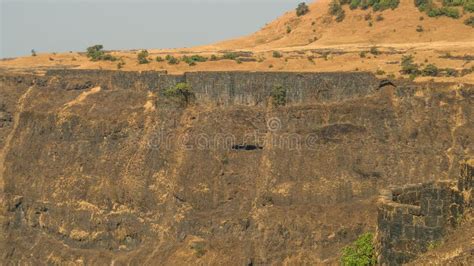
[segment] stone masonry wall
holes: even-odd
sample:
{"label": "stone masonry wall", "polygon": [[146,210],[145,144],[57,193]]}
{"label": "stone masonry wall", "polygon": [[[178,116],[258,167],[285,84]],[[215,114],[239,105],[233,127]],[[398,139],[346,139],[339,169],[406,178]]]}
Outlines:
{"label": "stone masonry wall", "polygon": [[223,105],[233,104],[250,105],[256,105],[265,103],[270,95],[272,90],[276,86],[281,86],[287,90],[287,103],[327,102],[344,100],[368,95],[379,88],[380,82],[373,74],[364,72],[350,73],[298,73],[276,72],[192,72],[181,75],[169,75],[164,72],[156,72],[150,71],[142,72],[109,71],[101,70],[49,70],[45,76],[50,77],[62,77],[65,89],[85,89],[98,84],[106,88],[123,89],[148,90],[160,92],[180,82],[186,82],[192,89],[198,101],[203,102],[208,101]]}
{"label": "stone masonry wall", "polygon": [[468,164],[462,164],[460,178],[456,181],[439,181],[394,188],[383,191],[379,200],[378,213],[377,242],[378,261],[383,265],[399,265],[411,261],[419,254],[427,251],[428,247],[436,243],[443,238],[448,229],[454,227],[466,208],[472,207],[473,201],[473,166]]}

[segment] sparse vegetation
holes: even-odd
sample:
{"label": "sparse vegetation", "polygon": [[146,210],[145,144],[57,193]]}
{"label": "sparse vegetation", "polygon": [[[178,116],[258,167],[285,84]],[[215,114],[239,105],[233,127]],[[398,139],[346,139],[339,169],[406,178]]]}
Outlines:
{"label": "sparse vegetation", "polygon": [[225,53],[223,56],[223,59],[232,60],[236,60],[238,58],[238,54],[231,52],[227,52],[229,53]]}
{"label": "sparse vegetation", "polygon": [[117,69],[122,69],[125,64],[125,62],[121,59],[117,64]]}
{"label": "sparse vegetation", "polygon": [[279,85],[274,87],[271,93],[272,100],[272,104],[275,106],[282,106],[286,105],[287,99],[287,92],[285,88],[282,87],[284,86]]}
{"label": "sparse vegetation", "polygon": [[218,57],[217,56],[213,54],[212,56],[211,54],[210,61],[217,61],[218,59]]}
{"label": "sparse vegetation", "polygon": [[195,242],[193,243],[192,243],[191,247],[195,252],[196,257],[200,258],[205,255],[207,251],[206,251],[204,243],[200,242]]}
{"label": "sparse vegetation", "polygon": [[162,62],[165,60],[160,56],[158,56],[154,59],[158,62]]}
{"label": "sparse vegetation", "polygon": [[188,65],[193,66],[197,64],[199,62],[205,62],[209,59],[207,58],[199,55],[185,56],[187,55],[183,56],[181,60],[187,63]]}
{"label": "sparse vegetation", "polygon": [[341,264],[345,266],[372,265],[376,265],[376,259],[375,248],[373,242],[373,233],[365,233],[358,238],[353,244],[343,249],[342,254],[341,260]]}
{"label": "sparse vegetation", "polygon": [[149,54],[147,50],[144,50],[140,51],[137,55],[137,59],[139,64],[148,64],[150,62],[148,58]]}
{"label": "sparse vegetation", "polygon": [[287,34],[291,33],[292,31],[291,27],[288,25],[286,29]]}
{"label": "sparse vegetation", "polygon": [[376,21],[379,22],[384,20],[384,17],[380,14],[379,13],[376,17]]}
{"label": "sparse vegetation", "polygon": [[33,56],[37,56],[36,52],[33,48],[31,51],[31,55]]}
{"label": "sparse vegetation", "polygon": [[296,9],[296,13],[298,17],[302,16],[308,13],[309,12],[309,8],[306,3],[302,2],[303,3],[300,3]]}
{"label": "sparse vegetation", "polygon": [[400,1],[398,0],[341,0],[339,1],[340,5],[349,5],[350,9],[354,10],[355,9],[359,8],[363,10],[367,10],[370,6],[375,11],[382,11],[388,9],[396,9],[399,5]]}
{"label": "sparse vegetation", "polygon": [[411,55],[405,55],[407,56],[403,56],[401,62],[401,73],[415,77],[420,74],[419,66],[418,65],[414,63],[414,57]]}
{"label": "sparse vegetation", "polygon": [[380,53],[380,52],[377,47],[373,46],[372,48],[371,46],[370,53],[374,55],[379,55]]}
{"label": "sparse vegetation", "polygon": [[379,69],[374,73],[377,75],[385,75],[386,72],[381,69]]}
{"label": "sparse vegetation", "polygon": [[344,20],[345,16],[345,12],[342,8],[340,2],[337,0],[332,0],[330,4],[329,5],[329,13],[334,16],[336,17],[336,21],[338,22],[342,22]]}
{"label": "sparse vegetation", "polygon": [[117,58],[111,55],[104,52],[103,49],[103,45],[93,45],[95,46],[88,47],[86,51],[86,56],[92,61],[115,61],[118,59]]}
{"label": "sparse vegetation", "polygon": [[421,72],[423,76],[430,76],[434,77],[438,76],[439,72],[439,70],[436,65],[432,64],[428,64]]}
{"label": "sparse vegetation", "polygon": [[470,16],[469,18],[464,21],[464,24],[469,26],[474,27],[474,16]]}
{"label": "sparse vegetation", "polygon": [[171,98],[176,98],[185,103],[185,104],[189,104],[194,95],[190,86],[186,83],[179,83],[174,86],[169,88],[164,91],[164,96]]}
{"label": "sparse vegetation", "polygon": [[276,51],[273,51],[272,57],[273,56],[275,58],[281,58],[283,56],[280,52]]}
{"label": "sparse vegetation", "polygon": [[359,54],[359,55],[361,58],[365,58],[366,56],[366,51],[361,51]]}
{"label": "sparse vegetation", "polygon": [[165,58],[165,59],[168,63],[168,64],[172,65],[176,65],[179,64],[180,61],[175,57],[171,55],[167,55]]}
{"label": "sparse vegetation", "polygon": [[424,30],[423,26],[419,25],[418,25],[416,29],[417,32],[423,32]]}

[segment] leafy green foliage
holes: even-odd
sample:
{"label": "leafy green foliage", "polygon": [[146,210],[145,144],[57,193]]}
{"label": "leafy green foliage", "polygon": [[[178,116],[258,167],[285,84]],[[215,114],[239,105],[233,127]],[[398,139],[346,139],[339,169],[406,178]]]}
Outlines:
{"label": "leafy green foliage", "polygon": [[284,86],[279,85],[274,87],[271,93],[272,101],[273,105],[276,106],[282,106],[286,105],[287,99],[287,92],[285,88],[282,87]]}
{"label": "leafy green foliage", "polygon": [[457,18],[456,19],[460,17],[460,13],[459,13],[458,9],[451,7],[444,7],[440,8],[433,8],[428,11],[428,16],[432,17],[445,16],[453,18]]}
{"label": "leafy green foliage", "polygon": [[474,0],[465,0],[465,2],[463,6],[464,6],[464,10],[467,12],[472,12],[470,13],[474,12]]}
{"label": "leafy green foliage", "polygon": [[186,83],[179,83],[174,86],[164,90],[164,96],[171,98],[179,99],[180,100],[186,104],[188,104],[193,97],[194,95],[190,86]]}
{"label": "leafy green foliage", "polygon": [[436,65],[432,64],[428,64],[422,71],[422,75],[425,76],[430,76],[434,77],[438,76],[439,72],[439,70]]}
{"label": "leafy green foliage", "polygon": [[372,48],[371,46],[370,53],[374,55],[379,55],[380,53],[380,52],[377,47],[373,46]]}
{"label": "leafy green foliage", "polygon": [[306,3],[302,2],[303,3],[300,3],[296,9],[296,13],[298,17],[302,16],[308,13],[309,12],[309,8]]}
{"label": "leafy green foliage", "polygon": [[238,58],[238,54],[231,52],[227,52],[229,53],[225,53],[222,58],[224,59],[231,60],[236,60]]}
{"label": "leafy green foliage", "polygon": [[187,63],[191,66],[196,64],[198,62],[205,62],[209,59],[206,57],[205,57],[198,55],[194,55],[190,56],[183,56],[181,60]]}
{"label": "leafy green foliage", "polygon": [[141,64],[148,64],[150,61],[148,59],[149,54],[147,50],[143,50],[137,54],[138,63]]}
{"label": "leafy green foliage", "polygon": [[349,246],[344,248],[342,252],[341,263],[343,265],[353,266],[372,265],[376,265],[376,259],[375,250],[373,242],[373,233],[365,233],[358,238],[353,244]]}
{"label": "leafy green foliage", "polygon": [[100,60],[107,61],[115,61],[118,59],[117,58],[109,54],[106,54],[103,50],[103,45],[93,45],[95,46],[88,47],[86,51],[86,56],[92,61],[102,61]]}
{"label": "leafy green foliage", "polygon": [[374,11],[382,11],[388,9],[395,9],[399,6],[400,0],[344,0],[339,1],[340,5],[344,5],[349,4],[351,10],[359,8],[364,10],[370,8],[368,7],[372,7]]}
{"label": "leafy green foliage", "polygon": [[414,63],[414,57],[411,55],[405,55],[407,56],[403,56],[401,62],[401,73],[404,74],[415,76],[419,75],[420,73],[419,67],[418,65]]}
{"label": "leafy green foliage", "polygon": [[158,62],[162,62],[165,60],[160,56],[158,56],[154,59]]}

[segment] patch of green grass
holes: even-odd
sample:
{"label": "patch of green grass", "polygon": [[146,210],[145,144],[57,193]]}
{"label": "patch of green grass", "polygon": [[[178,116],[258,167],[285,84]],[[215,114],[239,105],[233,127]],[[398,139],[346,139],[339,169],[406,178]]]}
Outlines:
{"label": "patch of green grass", "polygon": [[372,265],[376,265],[376,258],[375,249],[373,241],[373,233],[366,233],[361,235],[357,240],[350,245],[344,248],[342,252],[341,264],[345,266]]}

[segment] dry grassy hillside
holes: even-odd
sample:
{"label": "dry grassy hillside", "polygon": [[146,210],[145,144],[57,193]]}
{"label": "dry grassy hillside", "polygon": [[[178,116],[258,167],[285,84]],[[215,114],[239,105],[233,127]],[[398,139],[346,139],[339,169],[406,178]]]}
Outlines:
{"label": "dry grassy hillside", "polygon": [[[298,17],[294,11],[289,11],[281,17],[267,25],[259,31],[249,36],[233,40],[222,42],[210,47],[218,49],[252,49],[259,50],[302,46],[310,48],[332,45],[363,44],[396,44],[434,42],[470,42],[474,42],[474,33],[473,28],[464,24],[464,19],[468,14],[458,19],[443,17],[432,18],[423,13],[416,8],[413,0],[401,0],[398,8],[375,12],[370,8],[366,10],[357,9],[352,11],[347,4],[343,6],[346,16],[342,22],[338,22],[328,12],[330,0],[319,0],[310,5],[310,12],[303,16]],[[417,26],[423,26],[424,32],[416,32]],[[371,19],[365,19],[370,15]],[[373,22],[371,27],[368,23]]]}
{"label": "dry grassy hillside", "polygon": [[[417,81],[438,81],[474,83],[474,28],[465,24],[466,20],[474,15],[465,11],[460,7],[452,7],[459,11],[459,18],[455,19],[445,16],[431,17],[417,8],[412,0],[402,0],[397,8],[374,12],[372,8],[351,10],[348,4],[341,6],[345,13],[344,20],[337,22],[337,16],[329,14],[330,0],[321,0],[309,5],[309,12],[298,17],[295,10],[291,10],[252,35],[211,45],[190,48],[160,49],[148,50],[148,62],[142,65],[138,62],[137,57],[140,51],[105,51],[109,55],[115,57],[117,61],[91,61],[85,53],[75,52],[58,54],[54,53],[40,53],[36,56],[30,56],[0,61],[0,70],[26,72],[57,68],[106,69],[130,71],[166,70],[170,73],[178,73],[198,71],[295,71],[302,72],[367,71],[375,73],[380,77],[397,78],[402,76],[408,78],[408,74],[401,73],[401,63],[403,55],[412,55],[414,62],[420,69],[420,74],[413,78]],[[434,65],[444,73],[426,76],[421,71],[429,65]],[[190,63],[184,57],[194,55],[204,56],[203,60]],[[164,58],[174,55],[176,62],[172,63]],[[452,74],[446,75],[447,69]],[[228,58],[229,54],[236,56]]]}

